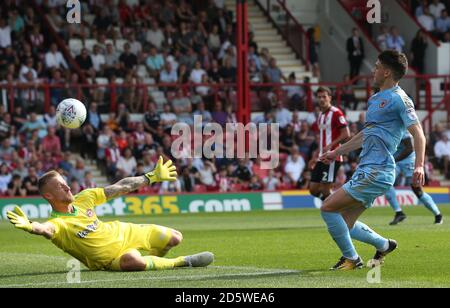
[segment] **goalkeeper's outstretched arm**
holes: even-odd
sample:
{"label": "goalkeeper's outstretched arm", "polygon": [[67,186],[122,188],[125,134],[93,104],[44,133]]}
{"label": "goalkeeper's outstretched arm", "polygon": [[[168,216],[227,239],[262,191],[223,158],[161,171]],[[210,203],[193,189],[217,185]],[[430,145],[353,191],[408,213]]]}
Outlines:
{"label": "goalkeeper's outstretched arm", "polygon": [[105,195],[108,200],[120,197],[121,196],[135,191],[142,187],[156,183],[166,181],[176,181],[177,177],[176,167],[173,164],[171,160],[164,163],[162,157],[160,157],[156,166],[154,170],[142,176],[125,178],[114,184],[104,188]]}
{"label": "goalkeeper's outstretched arm", "polygon": [[36,222],[31,222],[23,211],[16,205],[14,211],[8,211],[7,216],[11,223],[18,229],[20,229],[29,233],[46,237],[48,239],[52,238],[55,231],[54,225],[50,223],[43,223],[43,224]]}

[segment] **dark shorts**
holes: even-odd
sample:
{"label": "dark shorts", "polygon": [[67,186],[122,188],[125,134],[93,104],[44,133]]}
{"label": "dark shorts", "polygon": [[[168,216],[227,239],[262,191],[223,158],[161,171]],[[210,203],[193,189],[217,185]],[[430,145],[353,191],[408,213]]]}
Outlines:
{"label": "dark shorts", "polygon": [[336,162],[336,161],[332,163],[328,165],[327,165],[321,162],[318,162],[315,167],[312,173],[311,180],[311,182],[316,183],[334,183],[336,180],[337,173],[341,165],[341,162]]}

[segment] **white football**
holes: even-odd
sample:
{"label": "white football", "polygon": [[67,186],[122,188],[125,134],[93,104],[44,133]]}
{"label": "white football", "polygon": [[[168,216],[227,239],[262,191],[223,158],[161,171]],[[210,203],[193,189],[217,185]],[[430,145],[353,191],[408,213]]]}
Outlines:
{"label": "white football", "polygon": [[87,113],[85,105],[77,99],[70,98],[62,101],[58,104],[56,111],[56,118],[58,123],[63,126],[70,129],[74,129],[78,128],[83,124],[86,119]]}

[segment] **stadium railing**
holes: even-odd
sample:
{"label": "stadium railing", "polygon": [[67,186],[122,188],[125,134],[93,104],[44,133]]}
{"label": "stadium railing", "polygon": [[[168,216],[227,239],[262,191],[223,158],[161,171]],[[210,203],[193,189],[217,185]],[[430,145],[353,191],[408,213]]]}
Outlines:
{"label": "stadium railing", "polygon": [[[255,2],[260,8],[287,42],[290,47],[294,50],[296,54],[302,61],[308,71],[310,67],[310,43],[308,34],[300,23],[287,7],[285,0],[256,0]],[[281,23],[273,18],[274,7],[275,7],[282,10],[285,20]]]}
{"label": "stadium railing", "polygon": [[[55,97],[61,96],[78,98],[83,101],[83,98],[88,97],[86,91],[98,89],[106,94],[103,102],[110,111],[116,111],[120,95],[129,90],[135,90],[142,101],[143,112],[147,110],[149,102],[153,101],[161,105],[171,100],[167,95],[168,91],[173,94],[177,89],[183,89],[185,95],[189,96],[197,93],[197,88],[206,87],[210,89],[208,96],[210,101],[215,102],[219,98],[223,98],[237,106],[235,91],[236,91],[236,83],[206,84],[200,84],[188,83],[184,84],[172,83],[141,83],[131,84],[119,83],[89,84],[61,84],[57,85],[46,82],[28,84],[24,83],[0,84],[0,98],[7,99],[7,106],[10,111],[14,110],[14,106],[18,103],[31,102],[26,96],[32,97],[34,101],[39,101],[42,106],[43,111],[47,112]],[[374,92],[371,76],[359,76],[347,82],[293,83],[251,83],[251,101],[252,111],[264,111],[272,107],[273,99],[287,100],[287,87],[301,87],[304,93],[304,111],[314,111],[314,91],[321,86],[330,87],[335,93],[335,102],[338,107],[342,107],[343,103],[342,97],[345,89],[350,87],[354,90],[364,91],[363,101],[367,101]],[[417,109],[433,113],[440,110],[450,110],[449,102],[444,98],[450,95],[450,75],[409,75],[404,77],[402,85],[406,92],[413,98]],[[266,106],[263,102],[265,98],[270,105]],[[55,94],[54,90],[59,90],[63,92]],[[158,97],[153,97],[156,93]]]}

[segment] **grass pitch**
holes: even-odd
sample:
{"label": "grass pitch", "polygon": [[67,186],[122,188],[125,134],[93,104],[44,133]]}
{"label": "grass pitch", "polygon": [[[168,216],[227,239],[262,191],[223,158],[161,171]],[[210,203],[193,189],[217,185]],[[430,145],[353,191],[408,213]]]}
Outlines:
{"label": "grass pitch", "polygon": [[[120,218],[120,220],[138,223],[153,223],[175,228],[184,233],[184,242],[169,253],[169,257],[189,254],[207,250],[216,253],[215,265],[205,269],[178,269],[171,271],[128,273],[90,272],[82,267],[81,283],[71,284],[67,282],[68,268],[66,262],[72,258],[52,245],[50,241],[16,230],[6,221],[0,221],[0,288],[9,287],[213,287],[221,288],[234,287],[267,287],[271,288],[290,287],[450,287],[450,268],[448,264],[450,253],[450,220],[442,226],[433,226],[433,216],[423,207],[406,208],[408,221],[396,227],[387,226],[394,213],[389,209],[374,209],[367,211],[361,220],[386,237],[396,239],[399,243],[399,250],[387,258],[386,264],[381,270],[381,284],[371,284],[367,282],[368,269],[351,272],[331,272],[326,270],[338,260],[340,253],[328,234],[317,210],[303,210],[271,212],[205,214],[191,214],[171,216],[137,217]],[[357,243],[357,250],[366,262],[374,255],[374,248]],[[445,216],[450,218],[450,206],[446,206],[441,209]]]}

